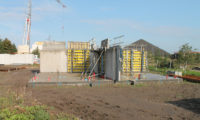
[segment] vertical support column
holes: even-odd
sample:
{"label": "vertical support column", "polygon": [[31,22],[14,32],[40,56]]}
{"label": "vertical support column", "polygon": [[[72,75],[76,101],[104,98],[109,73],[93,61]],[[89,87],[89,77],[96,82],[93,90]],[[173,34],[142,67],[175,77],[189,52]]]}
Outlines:
{"label": "vertical support column", "polygon": [[74,51],[75,50],[71,49],[71,73],[73,73],[73,57]]}
{"label": "vertical support column", "polygon": [[[87,62],[86,64],[87,61],[86,56],[86,50],[84,50],[84,71],[85,73],[87,69],[86,66]],[[82,72],[83,72],[83,71],[82,70]]]}
{"label": "vertical support column", "polygon": [[124,54],[124,50],[121,49],[120,51],[120,55],[122,56],[120,56],[122,60],[122,70],[121,70],[123,74],[124,72],[124,57],[125,59]]}
{"label": "vertical support column", "polygon": [[144,60],[144,50],[142,48],[141,59],[141,72],[143,72]]}
{"label": "vertical support column", "polygon": [[148,71],[148,55],[147,50],[145,56],[146,54],[146,71]]}
{"label": "vertical support column", "polygon": [[113,47],[113,50],[112,55],[113,53],[112,58],[113,56],[112,61],[113,59],[112,63],[113,77],[113,78],[111,79],[116,80],[116,65],[117,67],[116,62],[116,56],[115,47]]}
{"label": "vertical support column", "polygon": [[66,51],[66,69],[68,73],[68,48]]}
{"label": "vertical support column", "polygon": [[104,52],[103,55],[101,57],[101,73],[104,73]]}
{"label": "vertical support column", "polygon": [[121,60],[121,54],[120,56],[121,52],[121,48],[119,47],[117,47],[116,52],[116,81],[120,81],[121,79],[121,63],[120,58]]}
{"label": "vertical support column", "polygon": [[133,69],[133,50],[131,48],[131,54],[130,58],[131,56],[130,67],[130,71],[132,75]]}
{"label": "vertical support column", "polygon": [[120,48],[120,60],[121,58],[120,62],[121,68],[120,69],[121,73],[124,73],[124,57],[123,52],[124,50]]}
{"label": "vertical support column", "polygon": [[126,72],[128,72],[128,50],[126,50]]}

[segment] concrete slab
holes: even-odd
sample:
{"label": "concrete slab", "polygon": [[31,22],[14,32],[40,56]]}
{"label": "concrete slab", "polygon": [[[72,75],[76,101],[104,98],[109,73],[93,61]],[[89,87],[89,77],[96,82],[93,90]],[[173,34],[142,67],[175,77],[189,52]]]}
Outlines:
{"label": "concrete slab", "polygon": [[[93,87],[94,86],[105,84],[114,84],[114,81],[112,80],[104,79],[96,77],[95,80],[90,81],[86,80],[81,80],[80,76],[82,75],[79,73],[38,73],[40,74],[35,73],[35,77],[31,78],[29,81],[29,85],[50,85],[48,84],[57,85],[89,85],[91,82]],[[157,74],[147,73],[143,73],[141,79],[136,78],[132,78],[135,76],[126,76],[122,75],[123,79],[117,83],[127,84],[131,84],[131,81],[134,81],[135,84],[141,83],[156,82],[164,83],[167,82],[182,82],[182,79],[170,77],[166,78],[166,76],[164,76]],[[137,74],[136,75],[137,77]]]}
{"label": "concrete slab", "polygon": [[81,79],[80,76],[82,75],[79,73],[38,73],[40,74],[35,73],[35,76],[29,80],[29,84],[54,84],[63,85],[61,84],[68,85],[88,85],[90,83],[97,84],[112,83],[110,82],[114,83],[113,82],[112,80],[108,80],[99,78],[97,78],[94,80],[90,81]]}
{"label": "concrete slab", "polygon": [[136,83],[151,82],[182,82],[182,79],[178,78],[176,78],[168,76],[164,76],[159,74],[147,73],[136,73],[132,75],[128,74],[123,74],[122,77],[122,81],[120,82],[129,81],[135,81]]}
{"label": "concrete slab", "polygon": [[120,79],[125,80],[131,80],[135,79],[142,80],[169,80],[174,79],[178,79],[180,78],[176,78],[168,76],[164,76],[159,74],[147,73],[133,73],[132,76],[129,72],[128,74],[125,73],[121,75],[122,78]]}

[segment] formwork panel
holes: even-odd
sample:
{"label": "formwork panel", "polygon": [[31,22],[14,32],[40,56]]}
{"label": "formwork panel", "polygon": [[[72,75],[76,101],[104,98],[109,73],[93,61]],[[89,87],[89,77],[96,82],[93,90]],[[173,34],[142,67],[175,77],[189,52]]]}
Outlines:
{"label": "formwork panel", "polygon": [[141,72],[141,69],[142,67],[144,72],[146,69],[146,56],[147,52],[142,53],[141,51],[133,50],[123,50],[123,60],[122,64],[123,63],[122,67],[123,67],[122,71],[125,72]]}
{"label": "formwork panel", "polygon": [[69,43],[68,41],[68,49],[76,49],[81,51],[82,50],[86,49],[90,49],[90,43],[88,42],[74,42],[70,41]]}
{"label": "formwork panel", "polygon": [[67,63],[68,68],[67,71],[70,72],[80,73],[85,71],[89,68],[90,62],[90,50],[76,49],[69,49],[71,50],[67,50],[67,54],[68,62],[67,60],[68,64]]}

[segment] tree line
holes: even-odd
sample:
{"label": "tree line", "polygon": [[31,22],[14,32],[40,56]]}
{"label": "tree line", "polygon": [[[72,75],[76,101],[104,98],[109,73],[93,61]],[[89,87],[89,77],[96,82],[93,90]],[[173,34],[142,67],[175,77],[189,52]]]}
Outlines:
{"label": "tree line", "polygon": [[17,49],[15,44],[11,42],[8,38],[2,39],[0,37],[0,54],[13,54],[17,53]]}
{"label": "tree line", "polygon": [[182,45],[179,50],[178,52],[168,56],[153,55],[150,53],[148,53],[148,59],[149,65],[152,65],[159,68],[181,68],[181,67],[185,69],[187,69],[189,65],[190,67],[195,66],[200,64],[200,52],[194,52],[198,50],[192,48],[192,46],[190,46],[187,42],[186,44]]}
{"label": "tree line", "polygon": [[188,43],[183,45],[182,45],[178,53],[176,54],[175,54],[174,58],[178,64],[184,66],[186,69],[188,65],[197,64],[199,64],[200,62],[200,54],[199,52],[195,52],[196,50],[197,49],[193,49],[192,46],[191,47]]}

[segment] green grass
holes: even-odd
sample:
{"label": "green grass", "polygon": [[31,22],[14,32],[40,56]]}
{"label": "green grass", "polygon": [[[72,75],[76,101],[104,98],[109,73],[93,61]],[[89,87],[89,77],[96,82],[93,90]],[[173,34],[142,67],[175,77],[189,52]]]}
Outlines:
{"label": "green grass", "polygon": [[195,76],[200,77],[200,72],[194,71],[185,71],[184,70],[183,75],[191,75]]}
{"label": "green grass", "polygon": [[167,71],[172,70],[173,72],[173,69],[163,68],[158,68],[151,66],[148,67],[150,72],[158,73],[164,75],[166,75]]}
{"label": "green grass", "polygon": [[63,114],[52,114],[50,111],[51,107],[49,107],[42,105],[27,106],[23,104],[23,100],[22,99],[18,99],[15,95],[16,94],[10,94],[9,96],[5,97],[0,97],[0,120],[79,120],[75,116],[62,113]]}
{"label": "green grass", "polygon": [[132,87],[143,87],[147,86],[147,85],[143,83],[139,83],[137,84],[136,84]]}
{"label": "green grass", "polygon": [[156,70],[156,67],[150,66],[149,67],[149,71],[151,72],[158,73],[164,75],[168,74],[167,73],[167,71],[179,71],[183,72],[183,75],[191,75],[200,77],[200,72],[196,71],[188,70],[184,71],[180,69],[176,69],[162,68],[157,68]]}

